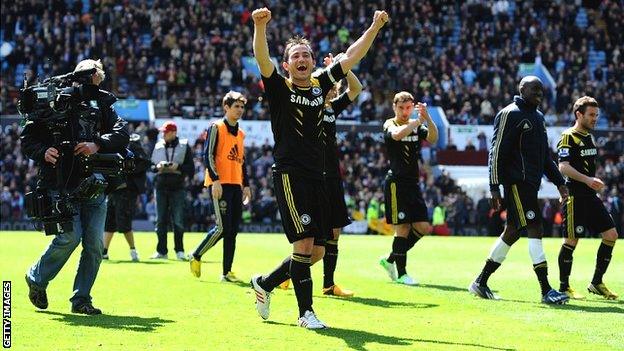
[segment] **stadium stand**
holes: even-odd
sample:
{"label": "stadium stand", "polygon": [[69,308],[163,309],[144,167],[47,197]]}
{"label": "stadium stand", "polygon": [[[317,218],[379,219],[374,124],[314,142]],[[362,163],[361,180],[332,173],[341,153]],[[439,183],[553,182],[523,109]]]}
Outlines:
{"label": "stadium stand", "polygon": [[[620,1],[583,2],[588,8],[573,2],[458,1],[411,1],[389,2],[390,27],[376,42],[375,53],[360,63],[357,73],[366,87],[355,105],[340,117],[365,123],[379,123],[391,113],[391,96],[398,90],[412,91],[418,100],[443,108],[451,124],[491,124],[495,112],[511,101],[521,64],[541,64],[555,82],[543,107],[548,125],[569,126],[572,120],[571,102],[585,93],[597,97],[602,107],[601,127],[623,127],[624,87],[622,8]],[[104,86],[123,98],[153,99],[158,117],[182,116],[191,119],[207,119],[221,115],[220,98],[230,89],[240,90],[250,99],[245,119],[268,120],[267,106],[262,99],[263,89],[251,66],[251,11],[258,1],[58,1],[46,2],[2,2],[0,115],[15,115],[18,92],[25,76],[29,81],[70,71],[76,62],[86,57],[103,58],[108,76]],[[273,1],[272,8],[276,24],[269,26],[270,52],[278,56],[283,50],[279,45],[295,32],[309,36],[319,57],[344,50],[367,23],[372,6],[369,2],[311,0],[304,2]],[[348,133],[339,141],[349,208],[355,217],[366,217],[369,207],[382,202],[381,183],[387,167],[382,145],[371,138]],[[0,161],[0,214],[3,222],[24,219],[23,194],[33,188],[37,168],[21,154],[17,124],[2,129]],[[431,166],[436,164],[435,149],[427,148],[421,178],[430,211],[440,204],[447,207],[446,222],[459,230],[464,224],[477,225],[481,215],[474,200],[455,185],[456,181]],[[244,216],[246,222],[275,223],[279,218],[271,187],[271,146],[259,144],[247,151],[254,199]],[[609,187],[602,200],[609,204],[624,191],[624,145],[621,135],[610,135],[602,151],[598,175]],[[213,209],[198,175],[188,186],[189,227],[204,231]],[[151,219],[155,211],[151,189],[137,202],[139,218]],[[152,125],[136,124],[132,127],[143,137],[145,148],[152,148],[157,133]],[[202,176],[201,139],[194,146],[197,174]],[[383,206],[377,215],[383,217]]]}

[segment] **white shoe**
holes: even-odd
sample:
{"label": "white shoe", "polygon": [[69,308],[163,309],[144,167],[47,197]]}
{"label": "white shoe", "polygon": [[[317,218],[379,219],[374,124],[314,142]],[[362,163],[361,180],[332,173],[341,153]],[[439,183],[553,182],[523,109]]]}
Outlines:
{"label": "white shoe", "polygon": [[403,275],[396,280],[397,283],[406,285],[411,286],[419,285],[418,284],[418,282],[406,273],[406,274]]}
{"label": "white shoe", "polygon": [[258,313],[264,320],[268,319],[270,311],[270,303],[271,293],[264,290],[257,282],[261,275],[256,275],[252,277],[251,282],[252,289],[254,290],[256,298],[256,309]]}
{"label": "white shoe", "polygon": [[177,253],[176,251],[176,256],[178,260],[184,261],[188,261],[188,258],[186,254],[182,251],[178,251]]}
{"label": "white shoe", "polygon": [[137,253],[136,249],[131,249],[130,252],[131,260],[134,262],[138,262],[139,260],[138,251]]}
{"label": "white shoe", "polygon": [[392,281],[396,281],[398,279],[398,275],[396,265],[393,263],[388,262],[385,256],[381,256],[383,257],[380,257],[379,263],[386,271],[389,277]]}
{"label": "white shoe", "polygon": [[307,310],[309,311],[305,311],[304,316],[300,317],[298,320],[298,325],[305,328],[310,329],[323,329],[328,328],[328,325],[319,320],[316,316],[314,312]]}
{"label": "white shoe", "polygon": [[158,252],[156,252],[149,258],[152,259],[168,259],[168,254],[162,254]]}

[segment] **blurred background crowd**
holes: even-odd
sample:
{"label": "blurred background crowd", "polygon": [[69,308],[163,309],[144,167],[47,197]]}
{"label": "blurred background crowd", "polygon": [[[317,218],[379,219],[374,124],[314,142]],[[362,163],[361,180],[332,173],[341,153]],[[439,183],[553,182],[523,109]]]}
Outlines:
{"label": "blurred background crowd", "polygon": [[[274,22],[268,29],[270,53],[280,59],[285,41],[294,33],[302,33],[311,39],[318,59],[329,53],[340,53],[367,28],[374,8],[386,8],[392,19],[375,43],[374,51],[361,62],[356,72],[365,87],[360,97],[339,118],[376,124],[393,115],[391,101],[396,90],[412,91],[418,100],[442,108],[451,124],[492,124],[495,113],[510,102],[517,89],[519,65],[541,63],[553,77],[543,105],[547,125],[571,126],[573,122],[571,103],[584,94],[595,96],[601,105],[601,128],[624,127],[624,65],[622,61],[624,7],[617,1],[411,1],[305,1],[268,1]],[[221,97],[229,90],[241,91],[249,99],[245,119],[264,120],[269,118],[261,82],[253,71],[251,11],[266,2],[237,0],[229,1],[94,0],[72,1],[57,0],[48,2],[30,1],[2,2],[0,115],[16,115],[16,101],[25,76],[30,81],[68,72],[83,58],[102,58],[107,75],[103,86],[122,98],[153,99],[158,117],[180,116],[192,119],[206,119],[222,116]],[[366,133],[349,133],[338,139],[347,203],[354,218],[383,217],[382,181],[388,168],[382,144]],[[477,201],[467,196],[447,172],[436,170],[435,149],[426,145],[423,151],[421,182],[432,219],[436,208],[444,209],[444,224],[456,235],[484,234],[500,227],[505,214],[491,212],[485,196]],[[2,221],[25,219],[23,194],[33,189],[38,168],[21,154],[17,124],[0,131],[0,214]],[[254,200],[245,209],[244,222],[274,223],[279,220],[271,181],[272,146],[256,145],[246,150]],[[608,190],[600,196],[616,218],[622,218],[624,185],[624,140],[611,134],[600,152],[597,176],[605,181]],[[212,205],[208,191],[203,189],[202,136],[194,143],[195,177],[188,183],[187,222],[191,230],[203,230],[211,223]],[[153,221],[156,211],[152,188],[153,175],[148,172],[148,190],[137,203],[137,217]],[[148,156],[159,134],[154,125],[132,124],[133,131],[141,135]],[[561,221],[557,201],[547,201],[542,214],[547,231]]]}
{"label": "blurred background crowd", "polygon": [[[413,91],[419,101],[442,107],[451,123],[468,124],[491,124],[496,111],[508,104],[516,90],[519,63],[542,62],[555,80],[542,109],[549,125],[568,125],[573,120],[570,104],[583,94],[595,96],[603,107],[603,123],[608,126],[623,126],[620,112],[624,106],[624,65],[622,60],[623,8],[620,1],[581,1],[550,1],[394,1],[269,1],[274,23],[268,30],[270,53],[281,58],[284,43],[294,33],[302,33],[311,39],[318,57],[342,51],[367,28],[374,8],[385,8],[391,16],[389,26],[376,41],[373,55],[367,55],[356,72],[366,87],[359,99],[341,118],[375,122],[391,113],[390,97],[398,90]],[[99,57],[103,59],[108,77],[105,87],[124,97],[156,99],[159,114],[192,118],[209,118],[220,114],[220,99],[230,89],[244,92],[251,104],[246,119],[268,119],[266,104],[261,102],[262,87],[258,79],[244,63],[252,54],[252,31],[251,11],[266,2],[237,0],[231,1],[94,0],[72,1],[57,0],[48,2],[28,1],[3,2],[0,40],[8,43],[2,65],[1,100],[3,113],[14,113],[17,94],[25,74],[30,79],[69,72],[84,57]]]}

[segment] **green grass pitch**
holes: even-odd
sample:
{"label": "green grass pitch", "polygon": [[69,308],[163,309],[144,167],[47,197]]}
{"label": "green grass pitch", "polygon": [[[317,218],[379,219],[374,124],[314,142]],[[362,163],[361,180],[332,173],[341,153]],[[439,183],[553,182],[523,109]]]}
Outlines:
{"label": "green grass pitch", "polygon": [[[270,320],[262,321],[255,311],[253,295],[247,284],[220,283],[222,249],[220,243],[205,255],[200,279],[191,276],[187,262],[148,260],[155,248],[156,234],[137,232],[136,239],[141,263],[130,263],[126,242],[121,234],[115,235],[110,252],[111,259],[102,263],[93,291],[94,305],[104,310],[104,315],[91,317],[71,314],[69,302],[80,246],[48,289],[50,307],[45,311],[37,311],[28,300],[24,274],[52,239],[35,232],[0,232],[0,273],[2,280],[12,280],[12,349],[21,350],[389,350],[624,350],[624,300],[608,301],[586,292],[585,288],[592,276],[598,239],[581,240],[575,252],[571,284],[588,297],[557,308],[540,304],[539,288],[529,258],[526,239],[519,241],[510,252],[507,260],[490,280],[490,287],[503,297],[503,301],[487,301],[470,296],[465,289],[480,270],[494,238],[426,237],[409,252],[408,271],[422,284],[417,287],[400,286],[389,281],[376,260],[390,249],[392,238],[377,236],[343,236],[340,240],[340,254],[335,281],[357,292],[351,300],[326,297],[321,294],[322,263],[313,266],[314,290],[314,306],[319,318],[330,325],[331,329],[314,332],[296,326],[297,308],[293,290],[274,290]],[[253,273],[270,271],[289,253],[290,247],[283,235],[256,235],[242,234],[238,236],[234,271],[247,282]],[[618,242],[605,281],[614,292],[624,295],[624,247]],[[561,239],[545,239],[544,244],[548,260],[551,284],[558,285],[557,257]],[[190,251],[203,238],[202,234],[192,233],[185,236],[186,250]]]}

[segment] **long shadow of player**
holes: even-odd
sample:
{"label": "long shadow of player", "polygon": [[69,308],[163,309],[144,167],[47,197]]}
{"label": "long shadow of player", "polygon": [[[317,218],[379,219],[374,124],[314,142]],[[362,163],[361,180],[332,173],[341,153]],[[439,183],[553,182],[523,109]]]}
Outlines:
{"label": "long shadow of player", "polygon": [[504,301],[518,303],[524,303],[528,304],[539,305],[544,308],[555,308],[565,310],[571,310],[588,312],[595,313],[624,313],[624,309],[616,306],[594,306],[578,305],[576,301],[571,302],[563,305],[550,305],[546,306],[537,302],[529,301],[518,300],[504,299],[499,300]]}
{"label": "long shadow of player", "polygon": [[[340,301],[356,303],[372,306],[389,308],[398,307],[425,308],[429,308],[438,307],[438,304],[423,303],[413,302],[395,301],[385,300],[377,298],[371,298],[354,296],[349,298],[339,299]],[[338,298],[323,295],[319,296],[315,296],[315,298],[329,298],[337,300]]]}
{"label": "long shadow of player", "polygon": [[139,332],[153,332],[156,328],[175,321],[156,317],[145,317],[131,316],[109,315],[105,314],[94,316],[89,316],[49,311],[36,311],[39,313],[55,316],[52,319],[65,323],[72,326],[85,326],[98,327],[108,329],[116,329],[129,330]]}
{"label": "long shadow of player", "polygon": [[624,300],[617,300],[597,299],[585,299],[587,300],[583,300],[583,302],[594,303],[599,303],[613,305],[617,305],[624,304]]}
{"label": "long shadow of player", "polygon": [[443,285],[425,284],[421,284],[417,286],[421,288],[435,289],[439,290],[452,292],[456,292],[460,291],[463,292],[467,291],[467,287],[460,287]]}
{"label": "long shadow of player", "polygon": [[[458,343],[439,340],[420,339],[414,338],[400,337],[384,335],[358,330],[338,328],[330,327],[332,328],[315,330],[319,334],[344,340],[344,341],[350,349],[362,351],[367,351],[366,344],[371,343],[382,344],[396,346],[411,346],[417,343],[422,343],[444,345],[463,347],[472,347],[492,350],[511,351],[515,351],[515,349],[504,348],[470,343]],[[286,324],[267,320],[266,324],[282,325],[296,327],[292,324]]]}
{"label": "long shadow of player", "polygon": [[107,260],[102,262],[105,264],[138,264],[138,265],[142,264],[151,265],[155,265],[166,264],[167,262],[168,261],[160,260],[151,260],[147,261],[147,260],[142,261],[122,260]]}
{"label": "long shadow of player", "polygon": [[215,280],[200,280],[202,279],[198,280],[202,283],[211,284],[217,284],[223,286],[235,286],[248,289],[250,290],[250,283],[248,282],[243,281],[235,282],[223,282]]}

